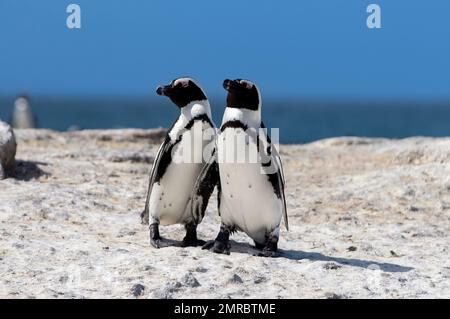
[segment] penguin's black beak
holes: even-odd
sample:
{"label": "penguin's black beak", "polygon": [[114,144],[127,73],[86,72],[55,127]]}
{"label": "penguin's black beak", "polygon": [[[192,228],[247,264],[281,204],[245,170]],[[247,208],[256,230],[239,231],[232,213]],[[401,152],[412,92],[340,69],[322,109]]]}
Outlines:
{"label": "penguin's black beak", "polygon": [[156,90],[156,93],[161,96],[167,96],[169,92],[168,92],[171,87],[170,85],[166,86],[158,86]]}
{"label": "penguin's black beak", "polygon": [[231,89],[232,83],[234,81],[227,79],[225,79],[223,83],[223,86],[226,91],[229,91],[230,87]]}
{"label": "penguin's black beak", "polygon": [[162,94],[163,96],[163,87],[162,86],[158,86],[156,90],[156,93],[161,96]]}

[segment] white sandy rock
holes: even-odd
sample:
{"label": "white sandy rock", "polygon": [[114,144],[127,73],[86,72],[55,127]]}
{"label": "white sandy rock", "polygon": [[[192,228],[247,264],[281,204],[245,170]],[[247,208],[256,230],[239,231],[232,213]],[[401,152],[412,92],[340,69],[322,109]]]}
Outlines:
{"label": "white sandy rock", "polygon": [[[148,227],[141,225],[139,215],[144,206],[150,168],[163,134],[160,130],[85,131],[62,133],[45,130],[17,130],[16,134],[20,147],[17,157],[16,179],[0,180],[0,298],[242,298],[450,298],[450,138],[413,138],[401,140],[347,138],[336,138],[304,145],[282,145],[280,151],[283,161],[287,185],[286,194],[291,231],[281,230],[280,257],[271,259],[257,257],[248,237],[241,233],[232,236],[231,255],[217,255],[197,247],[152,249],[149,243]],[[198,230],[200,239],[210,240],[216,236],[220,221],[217,215],[217,200],[214,194]],[[161,229],[161,235],[181,242],[184,233],[180,224]]]}
{"label": "white sandy rock", "polygon": [[3,179],[14,174],[15,164],[15,160],[16,150],[17,146],[14,134],[11,126],[4,122],[0,121],[0,179]]}

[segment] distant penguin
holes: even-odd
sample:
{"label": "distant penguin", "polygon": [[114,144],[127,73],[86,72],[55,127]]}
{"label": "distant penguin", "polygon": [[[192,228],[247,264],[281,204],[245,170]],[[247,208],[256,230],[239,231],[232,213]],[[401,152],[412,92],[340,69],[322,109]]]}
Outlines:
{"label": "distant penguin", "polygon": [[217,137],[217,144],[214,158],[203,169],[195,186],[193,201],[193,218],[201,217],[203,208],[207,203],[215,185],[218,184],[218,191],[219,212],[221,219],[220,231],[216,239],[207,243],[203,248],[210,249],[215,252],[229,254],[229,236],[235,231],[243,231],[254,240],[256,247],[262,251],[259,255],[270,257],[276,254],[280,231],[280,224],[283,216],[288,229],[288,222],[284,190],[285,184],[281,160],[276,149],[268,136],[261,118],[261,95],[255,84],[247,80],[224,80],[223,87],[228,91],[227,102],[220,131]]}
{"label": "distant penguin", "polygon": [[22,95],[22,96],[17,97],[14,103],[14,106],[12,114],[11,123],[12,127],[18,129],[33,128],[37,128],[36,119],[31,109],[30,105],[29,100],[26,96]]}
{"label": "distant penguin", "polygon": [[[145,208],[141,215],[143,224],[150,223],[150,241],[152,246],[159,248],[166,245],[159,234],[159,225],[185,224],[186,234],[181,246],[196,246],[206,243],[197,239],[197,224],[201,222],[200,218],[194,221],[191,212],[191,198],[193,187],[199,174],[206,163],[203,158],[203,152],[211,143],[213,148],[216,129],[211,117],[210,104],[204,92],[198,83],[190,78],[180,78],[173,80],[169,85],[157,87],[157,95],[166,96],[180,109],[181,114],[169,130],[163,143],[160,147],[153,165],[151,173]],[[190,158],[186,161],[175,160],[175,156],[181,152],[189,153],[197,148],[197,161]],[[199,129],[200,136],[195,136],[195,129]],[[208,130],[205,139],[201,136]]]}

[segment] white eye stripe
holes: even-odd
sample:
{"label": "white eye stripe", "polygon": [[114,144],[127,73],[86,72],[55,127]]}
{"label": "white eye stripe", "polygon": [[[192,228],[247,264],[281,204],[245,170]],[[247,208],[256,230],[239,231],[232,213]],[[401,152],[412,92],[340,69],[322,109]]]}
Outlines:
{"label": "white eye stripe", "polygon": [[252,82],[246,80],[242,80],[239,82],[245,84],[247,89],[252,89],[254,85]]}
{"label": "white eye stripe", "polygon": [[185,88],[189,86],[189,83],[190,79],[186,78],[181,78],[174,81],[173,86],[178,86],[176,85],[180,84]]}

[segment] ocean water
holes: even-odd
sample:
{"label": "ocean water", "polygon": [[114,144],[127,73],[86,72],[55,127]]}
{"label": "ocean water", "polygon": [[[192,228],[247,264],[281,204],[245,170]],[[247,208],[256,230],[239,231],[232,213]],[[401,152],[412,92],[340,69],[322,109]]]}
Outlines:
{"label": "ocean water", "polygon": [[[419,102],[386,102],[380,103],[332,101],[297,101],[267,100],[263,106],[263,119],[268,128],[279,128],[280,143],[304,143],[330,137],[343,136],[353,136],[399,138],[414,136],[450,136],[450,102],[435,103]],[[72,99],[68,98],[60,99],[32,98],[31,103],[33,111],[37,116],[39,127],[64,131],[74,126],[84,129],[107,128],[144,128],[169,127],[179,114],[178,109],[166,99],[157,100],[143,99]],[[9,121],[13,103],[13,98],[0,98],[0,119]],[[211,104],[215,124],[220,125],[224,108],[224,101],[212,100]]]}

